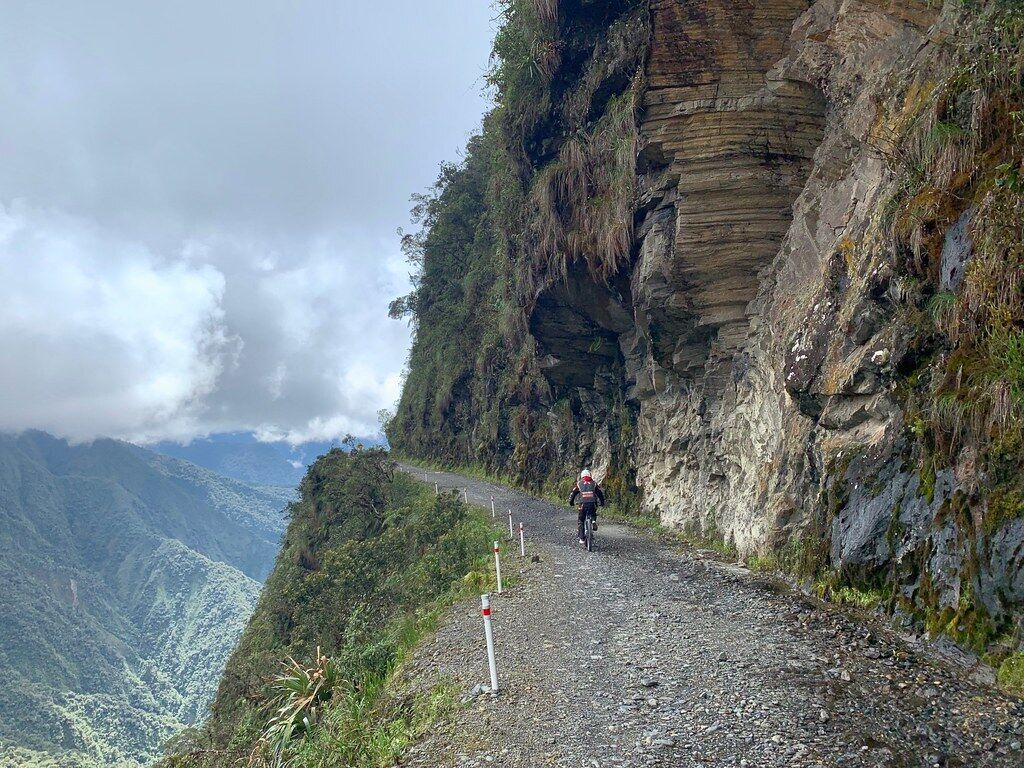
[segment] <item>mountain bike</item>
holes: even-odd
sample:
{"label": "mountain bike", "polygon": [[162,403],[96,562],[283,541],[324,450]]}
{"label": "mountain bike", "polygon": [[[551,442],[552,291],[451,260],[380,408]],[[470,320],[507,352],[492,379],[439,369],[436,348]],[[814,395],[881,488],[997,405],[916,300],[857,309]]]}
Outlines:
{"label": "mountain bike", "polygon": [[594,533],[596,529],[596,511],[590,511],[585,515],[584,522],[584,540],[585,546],[588,552],[592,552],[594,547]]}

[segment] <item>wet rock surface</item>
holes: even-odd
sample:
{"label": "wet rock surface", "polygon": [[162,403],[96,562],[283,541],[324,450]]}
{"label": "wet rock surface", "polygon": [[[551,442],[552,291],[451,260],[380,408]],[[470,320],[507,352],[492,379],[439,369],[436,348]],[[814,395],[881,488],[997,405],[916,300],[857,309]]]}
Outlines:
{"label": "wet rock surface", "polygon": [[953,650],[945,655],[828,606],[809,603],[769,579],[690,550],[684,552],[610,522],[599,525],[596,552],[588,553],[576,544],[572,511],[504,488],[450,474],[429,472],[427,478],[445,488],[467,488],[471,502],[488,505],[492,494],[499,509],[511,508],[527,528],[527,558],[511,546],[503,557],[503,571],[518,575],[518,583],[492,601],[501,691],[495,697],[486,692],[487,668],[478,600],[457,604],[449,620],[409,661],[404,673],[420,687],[448,680],[460,691],[460,707],[411,750],[402,764],[418,766],[902,766],[1019,766],[1024,764],[1024,702],[1000,694],[984,685],[986,668],[971,669]]}

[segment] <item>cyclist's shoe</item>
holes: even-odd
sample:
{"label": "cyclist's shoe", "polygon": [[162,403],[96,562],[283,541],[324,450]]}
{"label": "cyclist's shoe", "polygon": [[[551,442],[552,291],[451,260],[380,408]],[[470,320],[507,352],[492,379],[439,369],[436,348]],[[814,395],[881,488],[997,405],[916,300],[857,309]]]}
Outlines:
{"label": "cyclist's shoe", "polygon": [[591,526],[593,531],[597,531],[598,529],[598,524],[596,520],[593,520]]}
{"label": "cyclist's shoe", "polygon": [[584,544],[586,543],[584,538],[579,538],[579,542],[580,544]]}

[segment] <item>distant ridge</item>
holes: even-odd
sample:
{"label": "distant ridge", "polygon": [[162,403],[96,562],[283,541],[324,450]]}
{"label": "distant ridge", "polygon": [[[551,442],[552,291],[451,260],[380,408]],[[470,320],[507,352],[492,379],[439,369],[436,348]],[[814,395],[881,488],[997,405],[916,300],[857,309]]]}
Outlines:
{"label": "distant ridge", "polygon": [[[284,441],[260,442],[251,432],[231,432],[211,435],[203,438],[197,438],[186,444],[164,441],[145,446],[158,453],[185,460],[232,478],[251,483],[296,486],[302,479],[309,464],[332,448],[344,446],[341,440],[305,442],[294,446]],[[382,444],[382,437],[357,438],[367,446]]]}

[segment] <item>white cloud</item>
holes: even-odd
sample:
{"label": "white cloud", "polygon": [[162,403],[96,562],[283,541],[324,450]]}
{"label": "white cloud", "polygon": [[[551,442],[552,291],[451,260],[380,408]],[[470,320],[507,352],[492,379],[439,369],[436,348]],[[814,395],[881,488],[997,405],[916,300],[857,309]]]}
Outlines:
{"label": "white cloud", "polygon": [[226,330],[221,302],[225,287],[224,276],[210,264],[194,265],[182,259],[162,259],[135,243],[126,242],[83,221],[17,204],[0,207],[0,285],[4,286],[0,309],[0,427],[7,429],[41,428],[82,440],[100,434],[130,434],[167,429],[172,422],[184,422],[215,388],[219,376],[231,365],[240,344]]}
{"label": "white cloud", "polygon": [[296,241],[276,267],[270,268],[245,242],[218,237],[192,249],[225,274],[227,283],[224,305],[227,328],[246,342],[236,366],[223,375],[217,389],[209,398],[204,420],[212,430],[254,429],[264,436],[296,443],[338,437],[347,433],[365,435],[377,432],[377,410],[393,405],[399,394],[399,372],[409,340],[409,328],[386,317],[389,299],[408,290],[406,270],[396,271],[394,258],[368,258],[366,254],[394,252],[394,242],[372,242],[357,246],[360,239],[356,233],[322,233],[310,242]]}
{"label": "white cloud", "polygon": [[396,273],[396,259],[371,260],[341,244],[348,239],[340,234],[294,245],[295,252],[279,267],[269,261],[259,243],[222,235],[188,243],[177,255],[166,259],[84,221],[18,204],[0,208],[0,357],[4,362],[0,377],[0,429],[40,428],[79,440],[106,434],[137,440],[182,439],[218,431],[253,430],[265,438],[302,442],[377,431],[377,410],[393,405],[399,394],[398,367],[408,343],[408,327],[386,318],[388,298],[407,289],[405,274]]}
{"label": "white cloud", "polygon": [[433,182],[439,162],[454,158],[485,107],[481,79],[488,57],[491,10],[488,3],[407,0],[378,4],[323,0],[265,2],[184,0],[173,4],[110,0],[87,4],[53,0],[4,0],[0,10],[0,239],[0,429],[42,428],[77,440],[106,434],[135,439],[182,439],[224,431],[251,431],[296,442],[376,432],[378,409],[393,406],[410,337],[407,325],[387,319],[388,301],[409,289],[394,230],[407,224],[408,196]]}

